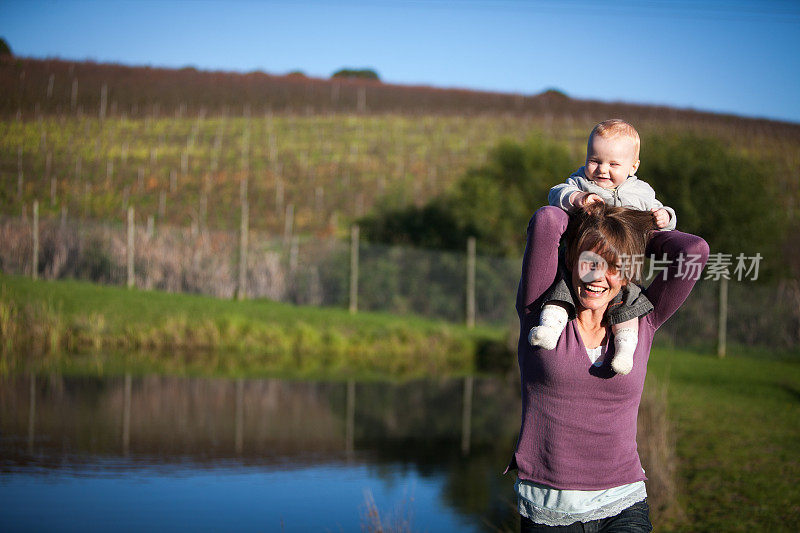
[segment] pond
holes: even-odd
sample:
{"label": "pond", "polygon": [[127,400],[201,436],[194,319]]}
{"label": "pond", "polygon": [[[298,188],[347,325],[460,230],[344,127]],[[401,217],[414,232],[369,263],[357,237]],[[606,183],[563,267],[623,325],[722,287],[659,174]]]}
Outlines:
{"label": "pond", "polygon": [[442,531],[492,531],[514,527],[513,475],[501,475],[514,446],[519,423],[518,384],[515,380],[473,377],[403,382],[313,382],[278,380],[228,380],[152,376],[95,378],[54,376],[25,376],[0,380],[0,531],[139,531],[143,530],[332,531],[387,530]]}

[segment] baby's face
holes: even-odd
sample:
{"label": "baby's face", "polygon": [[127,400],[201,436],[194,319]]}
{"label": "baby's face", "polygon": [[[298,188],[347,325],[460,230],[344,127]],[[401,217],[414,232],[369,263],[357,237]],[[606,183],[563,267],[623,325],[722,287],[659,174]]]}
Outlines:
{"label": "baby's face", "polygon": [[634,139],[624,136],[618,136],[611,138],[606,138],[594,134],[590,139],[587,148],[587,156],[584,171],[586,178],[602,188],[610,189],[619,186],[630,176],[635,174],[640,162],[636,159]]}

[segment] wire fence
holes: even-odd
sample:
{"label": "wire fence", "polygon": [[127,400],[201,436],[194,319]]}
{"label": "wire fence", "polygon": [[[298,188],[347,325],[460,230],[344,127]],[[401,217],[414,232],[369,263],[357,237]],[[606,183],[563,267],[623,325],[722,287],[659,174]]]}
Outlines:
{"label": "wire fence", "polygon": [[[465,320],[467,271],[466,254],[381,245],[361,242],[359,246],[358,310],[410,313],[457,322]],[[251,299],[265,298],[287,303],[348,308],[350,295],[351,242],[332,238],[286,239],[250,230],[248,240],[246,278],[243,292]],[[239,232],[148,225],[134,229],[133,285],[141,289],[204,294],[220,298],[235,298],[239,289],[240,236]],[[42,218],[38,225],[38,277],[49,279],[75,279],[124,286],[128,281],[127,229],[124,224],[60,218]],[[483,323],[505,323],[512,315],[519,266],[517,262],[490,256],[477,256],[475,268],[476,320]],[[33,221],[28,217],[1,217],[0,222],[0,269],[9,274],[33,276]]]}
{"label": "wire fence", "polygon": [[[285,239],[250,230],[248,239],[244,285],[239,287],[240,239],[239,232],[153,225],[152,221],[129,232],[125,224],[65,218],[44,218],[38,221],[38,239],[34,239],[34,220],[29,217],[0,217],[0,271],[7,274],[34,276],[47,279],[75,279],[113,285],[131,284],[140,289],[203,294],[219,298],[235,298],[240,290],[248,297],[297,304],[347,308],[351,303],[351,241],[332,238]],[[446,252],[360,242],[358,248],[357,294],[359,310],[418,315],[455,322],[468,320],[468,253]],[[729,281],[727,304],[727,342],[734,344],[795,349],[800,347],[800,285],[797,280],[784,280],[769,284],[746,281]],[[478,324],[507,325],[513,332],[515,320],[514,301],[522,260],[476,255],[474,262],[474,298],[475,320]],[[720,311],[719,281],[701,279],[684,305],[659,331],[659,341],[674,346],[712,346],[717,343]],[[128,244],[133,244],[133,260],[129,268]]]}

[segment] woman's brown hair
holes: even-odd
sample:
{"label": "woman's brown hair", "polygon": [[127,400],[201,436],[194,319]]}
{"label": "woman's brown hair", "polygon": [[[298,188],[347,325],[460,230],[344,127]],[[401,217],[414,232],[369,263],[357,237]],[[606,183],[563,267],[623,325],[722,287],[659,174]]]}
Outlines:
{"label": "woman's brown hair", "polygon": [[609,206],[601,202],[596,202],[574,211],[571,215],[565,234],[566,251],[565,260],[568,268],[574,268],[580,253],[588,250],[593,251],[605,259],[611,271],[615,271],[621,268],[623,277],[628,280],[639,281],[639,269],[636,265],[641,266],[641,261],[636,262],[634,258],[643,258],[646,246],[650,236],[657,228],[652,213],[628,208]]}

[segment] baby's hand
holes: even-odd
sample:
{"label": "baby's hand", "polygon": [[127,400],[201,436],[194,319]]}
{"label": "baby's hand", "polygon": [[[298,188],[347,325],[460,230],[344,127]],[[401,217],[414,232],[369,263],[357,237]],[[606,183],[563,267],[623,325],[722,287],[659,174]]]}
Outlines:
{"label": "baby's hand", "polygon": [[574,194],[576,195],[572,198],[572,203],[575,208],[583,208],[593,203],[603,203],[602,198],[598,195],[594,193],[586,192],[579,192]]}
{"label": "baby's hand", "polygon": [[662,208],[652,208],[651,211],[655,219],[656,224],[659,229],[662,229],[668,225],[670,220],[670,216],[668,211]]}

